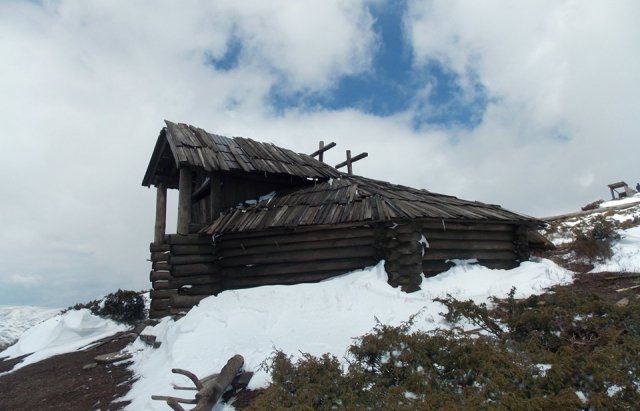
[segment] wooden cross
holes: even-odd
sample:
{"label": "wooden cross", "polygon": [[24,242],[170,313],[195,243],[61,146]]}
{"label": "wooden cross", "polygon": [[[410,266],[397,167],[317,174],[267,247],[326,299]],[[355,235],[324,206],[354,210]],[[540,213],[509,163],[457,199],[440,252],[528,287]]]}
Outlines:
{"label": "wooden cross", "polygon": [[352,175],[352,163],[367,157],[369,153],[365,152],[364,152],[355,156],[356,157],[351,157],[351,152],[350,150],[346,150],[346,160],[336,165],[335,168],[338,169],[342,167],[347,166],[347,171],[349,175]]}
{"label": "wooden cross", "polygon": [[324,141],[320,141],[319,144],[319,149],[311,154],[309,155],[312,157],[319,156],[319,161],[323,162],[323,153],[328,150],[336,146],[336,142],[332,142],[325,146]]}

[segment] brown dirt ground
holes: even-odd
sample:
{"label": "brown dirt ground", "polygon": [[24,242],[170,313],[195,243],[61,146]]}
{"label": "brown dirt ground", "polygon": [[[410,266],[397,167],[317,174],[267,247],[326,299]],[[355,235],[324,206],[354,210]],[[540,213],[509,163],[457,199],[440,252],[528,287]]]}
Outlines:
{"label": "brown dirt ground", "polygon": [[[56,356],[25,367],[7,375],[0,376],[0,411],[17,410],[118,410],[123,408],[127,403],[117,400],[127,393],[133,381],[133,376],[126,363],[119,363],[115,365],[99,365],[93,369],[83,370],[83,366],[93,361],[93,356],[120,350],[134,339],[135,335],[119,333],[104,341],[103,344],[87,351],[80,351]],[[578,274],[573,285],[568,286],[580,293],[595,294],[614,304],[624,298],[640,298],[640,273],[617,273],[605,272],[594,274]],[[241,410],[248,406],[262,391],[242,390],[235,394],[232,402],[236,409]],[[0,361],[0,373],[10,370],[19,359]]]}

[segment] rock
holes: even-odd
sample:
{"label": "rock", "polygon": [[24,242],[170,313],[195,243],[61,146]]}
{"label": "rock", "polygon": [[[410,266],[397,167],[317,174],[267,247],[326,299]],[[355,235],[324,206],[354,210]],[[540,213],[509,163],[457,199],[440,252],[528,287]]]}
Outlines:
{"label": "rock", "polygon": [[615,303],[616,306],[619,307],[623,307],[628,305],[629,303],[629,299],[625,297]]}
{"label": "rock", "polygon": [[97,363],[104,364],[108,364],[127,359],[131,358],[132,356],[131,354],[119,352],[111,352],[113,353],[104,354],[94,357],[94,359]]}
{"label": "rock", "polygon": [[84,370],[88,370],[96,367],[98,364],[97,362],[94,362],[86,364],[81,368]]}

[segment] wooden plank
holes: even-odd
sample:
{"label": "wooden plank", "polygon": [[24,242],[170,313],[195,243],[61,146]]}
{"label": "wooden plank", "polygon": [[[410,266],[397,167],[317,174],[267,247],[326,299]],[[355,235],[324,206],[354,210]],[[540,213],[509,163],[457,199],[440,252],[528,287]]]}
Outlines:
{"label": "wooden plank", "polygon": [[155,252],[165,252],[170,250],[170,245],[168,244],[162,244],[150,243],[150,247],[149,248],[150,252],[154,253]]}
{"label": "wooden plank", "polygon": [[499,251],[515,250],[515,244],[510,241],[493,241],[471,240],[428,240],[429,246],[428,250],[476,250]]}
{"label": "wooden plank", "polygon": [[217,275],[212,275],[199,275],[179,277],[173,277],[168,283],[166,288],[177,288],[189,285],[216,284],[221,281],[221,276]]}
{"label": "wooden plank", "polygon": [[217,283],[206,284],[187,286],[189,287],[181,287],[179,290],[179,294],[186,295],[213,295],[218,293],[225,289],[222,281]]}
{"label": "wooden plank", "polygon": [[198,264],[189,264],[172,266],[171,271],[171,275],[176,277],[196,275],[209,274],[217,274],[219,271],[219,267],[217,263],[202,263]]}
{"label": "wooden plank", "polygon": [[324,280],[333,277],[344,274],[351,270],[342,270],[331,270],[300,274],[293,274],[262,276],[250,277],[237,277],[225,279],[225,280],[222,284],[223,289],[239,289],[270,285],[286,285],[306,283],[312,283]]}
{"label": "wooden plank", "polygon": [[475,222],[465,223],[455,222],[443,220],[432,220],[430,221],[420,221],[419,224],[426,229],[433,229],[445,231],[453,230],[474,231],[514,231],[516,226],[515,224],[493,223],[479,223]]}
{"label": "wooden plank", "polygon": [[488,251],[466,250],[432,250],[428,249],[423,256],[423,260],[436,260],[459,259],[471,259],[475,258],[479,260],[515,260],[517,257],[515,252],[507,251]]}
{"label": "wooden plank", "polygon": [[208,263],[217,261],[219,258],[218,256],[211,254],[201,254],[197,255],[171,255],[169,259],[171,266],[177,266],[187,264],[193,264]]}
{"label": "wooden plank", "polygon": [[171,277],[171,273],[168,271],[151,271],[150,274],[150,281],[152,282],[162,280],[169,280]]}
{"label": "wooden plank", "polygon": [[237,277],[244,277],[300,273],[310,273],[319,271],[336,270],[345,270],[347,271],[374,265],[378,262],[377,258],[365,257],[363,258],[352,258],[340,260],[329,260],[318,262],[284,263],[258,266],[225,268],[221,270],[226,282],[228,278]]}
{"label": "wooden plank", "polygon": [[243,247],[221,249],[218,255],[221,258],[226,258],[238,256],[245,256],[271,253],[307,250],[317,250],[327,248],[371,245],[372,246],[376,243],[372,235],[367,237],[343,238],[315,241],[304,242],[286,243],[282,244],[278,242],[271,244],[259,246]]}
{"label": "wooden plank", "polygon": [[219,238],[218,242],[221,249],[236,248],[246,248],[254,246],[264,246],[269,245],[328,240],[364,237],[373,237],[373,229],[366,227],[353,227],[346,229],[326,229],[322,230],[286,233],[282,232],[277,235],[253,237],[253,236],[243,238],[239,236],[231,237],[225,234]]}
{"label": "wooden plank", "polygon": [[178,293],[178,289],[165,289],[163,290],[150,290],[150,297],[153,299],[157,299],[170,298],[170,296]]}
{"label": "wooden plank", "polygon": [[163,261],[168,261],[169,259],[169,253],[167,252],[152,252],[150,257],[150,261],[154,262]]}
{"label": "wooden plank", "polygon": [[162,318],[171,314],[169,309],[150,309],[149,312],[149,318],[155,319]]}
{"label": "wooden plank", "polygon": [[429,243],[433,240],[477,240],[500,241],[512,241],[516,238],[514,232],[486,231],[473,231],[451,230],[444,231],[432,230],[423,231],[423,234]]}
{"label": "wooden plank", "polygon": [[213,241],[211,236],[206,234],[204,235],[196,234],[181,235],[177,234],[166,235],[165,240],[168,244],[175,245],[184,245],[207,244],[212,244]]}
{"label": "wooden plank", "polygon": [[163,280],[152,281],[152,288],[156,290],[164,289],[175,288],[175,287],[170,286],[169,281]]}
{"label": "wooden plank", "polygon": [[171,266],[170,265],[167,261],[159,261],[157,262],[153,262],[152,265],[152,269],[158,271],[169,271]]}
{"label": "wooden plank", "polygon": [[281,263],[312,262],[315,261],[319,262],[328,259],[337,259],[366,257],[375,258],[376,250],[371,246],[352,246],[347,247],[302,250],[298,251],[278,252],[253,255],[224,258],[219,261],[221,267],[241,267],[252,264],[259,265]]}
{"label": "wooden plank", "polygon": [[156,298],[151,301],[150,306],[151,309],[158,310],[168,309],[170,307],[171,303],[171,302],[170,298],[165,298],[159,299],[161,298]]}
{"label": "wooden plank", "polygon": [[170,306],[174,308],[190,308],[198,304],[204,298],[208,297],[208,295],[172,295],[170,298]]}
{"label": "wooden plank", "polygon": [[171,254],[174,255],[209,254],[213,254],[214,249],[213,245],[203,244],[198,245],[171,245]]}

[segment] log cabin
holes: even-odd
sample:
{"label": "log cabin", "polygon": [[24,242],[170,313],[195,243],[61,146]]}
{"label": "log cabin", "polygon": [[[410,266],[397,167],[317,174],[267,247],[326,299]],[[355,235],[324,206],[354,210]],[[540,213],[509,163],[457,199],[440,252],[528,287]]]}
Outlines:
{"label": "log cabin", "polygon": [[[467,200],[341,172],[311,156],[246,138],[219,136],[193,126],[166,121],[166,126],[161,130],[141,185],[157,188],[154,239],[150,246],[152,269],[150,273],[152,302],[150,316],[156,318],[184,312],[206,297],[227,290],[269,285],[315,282],[376,264],[383,259],[389,284],[407,292],[418,291],[423,276],[433,276],[445,271],[460,259],[473,259],[490,268],[510,269],[530,257],[528,232],[545,224],[540,220],[493,205]],[[178,209],[176,233],[166,233],[167,189],[178,189]]]}

